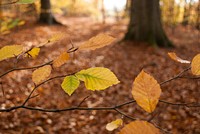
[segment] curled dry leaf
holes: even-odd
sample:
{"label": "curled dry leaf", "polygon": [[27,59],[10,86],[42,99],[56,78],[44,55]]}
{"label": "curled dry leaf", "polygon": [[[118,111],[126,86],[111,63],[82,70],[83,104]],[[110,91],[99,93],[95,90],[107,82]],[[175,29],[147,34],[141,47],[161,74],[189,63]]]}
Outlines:
{"label": "curled dry leaf", "polygon": [[4,60],[8,58],[14,57],[20,55],[23,51],[23,45],[11,45],[9,46],[4,46],[4,47],[0,49],[0,61]]}
{"label": "curled dry leaf", "polygon": [[169,52],[168,54],[170,58],[177,62],[182,63],[190,64],[191,62],[187,60],[184,60],[177,56],[176,53],[172,52]]}
{"label": "curled dry leaf", "polygon": [[66,63],[69,59],[69,54],[66,52],[64,52],[58,56],[53,62],[53,67],[59,67]]}
{"label": "curled dry leaf", "polygon": [[123,125],[123,120],[121,119],[115,119],[117,120],[110,122],[112,123],[108,123],[106,126],[106,128],[108,131],[112,131]]}
{"label": "curled dry leaf", "polygon": [[46,65],[46,66],[41,67],[35,70],[32,74],[32,79],[35,84],[38,84],[45,80],[47,78],[48,78],[51,73],[51,69],[52,69],[50,65]]}
{"label": "curled dry leaf", "polygon": [[127,125],[125,125],[125,127],[121,130],[119,134],[160,134],[160,133],[159,129],[158,129],[152,125],[153,124],[146,122],[148,121],[135,121],[133,122],[132,122]]}
{"label": "curled dry leaf", "polygon": [[93,67],[95,68],[90,68],[85,70],[81,70],[81,71],[75,74],[78,79],[85,82],[85,85],[87,89],[95,91],[93,90],[103,90],[109,87],[110,86],[114,85],[119,83],[119,81],[113,72],[112,73],[109,69],[101,67]]}
{"label": "curled dry leaf", "polygon": [[200,75],[200,54],[197,54],[193,59],[191,64],[191,68],[192,74],[196,75]]}
{"label": "curled dry leaf", "polygon": [[161,90],[160,86],[156,80],[151,76],[142,70],[141,72],[136,78],[133,84],[132,93],[133,97],[136,101],[138,105],[144,109],[146,111],[150,113],[154,111],[159,100],[160,94],[161,94]]}
{"label": "curled dry leaf", "polygon": [[88,50],[87,49],[91,50],[95,50],[95,49],[103,47],[112,43],[115,39],[114,37],[113,39],[113,37],[106,34],[100,33],[102,34],[98,34],[97,36],[91,38],[79,47],[79,50],[84,50],[84,49]]}

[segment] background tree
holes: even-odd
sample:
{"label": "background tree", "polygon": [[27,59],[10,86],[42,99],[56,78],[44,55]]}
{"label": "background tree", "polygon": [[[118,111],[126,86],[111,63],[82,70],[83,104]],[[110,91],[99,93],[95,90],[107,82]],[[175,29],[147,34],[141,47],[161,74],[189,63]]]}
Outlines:
{"label": "background tree", "polygon": [[159,0],[151,0],[153,1],[145,0],[132,0],[131,3],[131,7],[130,22],[128,27],[128,31],[125,36],[125,40],[133,40],[137,41],[148,42],[149,44],[158,46],[167,47],[173,46],[172,44],[167,37],[163,29],[161,21],[161,15],[159,5]]}
{"label": "background tree", "polygon": [[57,22],[54,17],[51,11],[51,4],[50,0],[41,0],[41,10],[39,22],[45,23],[48,24],[52,24],[57,23]]}

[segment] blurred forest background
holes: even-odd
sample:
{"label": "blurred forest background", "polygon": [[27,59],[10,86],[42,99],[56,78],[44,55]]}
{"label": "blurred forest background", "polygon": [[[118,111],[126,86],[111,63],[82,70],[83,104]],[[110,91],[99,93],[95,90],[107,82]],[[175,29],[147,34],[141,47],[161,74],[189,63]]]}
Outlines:
{"label": "blurred forest background", "polygon": [[[154,3],[158,2],[161,15],[157,14],[154,16],[161,22],[160,29],[163,28],[163,37],[173,45],[164,45],[165,43],[156,38],[153,40],[145,37],[145,30],[156,25],[150,24],[155,20],[143,19],[149,15],[139,15],[144,11],[153,11],[155,4],[150,4],[146,7],[141,7],[139,0],[41,0],[37,0],[31,4],[16,4],[16,0],[0,0],[0,47],[13,44],[22,44],[26,46],[35,46],[43,42],[56,33],[64,33],[65,37],[61,40],[55,43],[50,44],[41,51],[37,60],[25,59],[16,64],[19,67],[24,67],[38,65],[48,61],[59,55],[59,53],[71,47],[70,40],[76,47],[91,37],[100,33],[106,33],[118,39],[113,45],[93,51],[79,52],[75,53],[70,61],[61,68],[54,70],[53,76],[65,73],[77,72],[82,69],[97,66],[107,67],[113,71],[119,79],[121,83],[104,91],[97,91],[93,92],[84,90],[83,84],[70,98],[60,87],[61,80],[56,80],[40,87],[37,91],[38,97],[32,98],[28,105],[49,108],[60,108],[78,105],[86,96],[90,96],[82,105],[87,107],[104,106],[113,106],[132,99],[131,90],[133,80],[142,69],[146,70],[160,82],[165,80],[178,73],[187,66],[172,62],[166,52],[173,51],[185,59],[191,60],[196,54],[200,52],[200,0],[145,0]],[[116,113],[111,111],[74,111],[55,113],[46,113],[21,109],[6,113],[0,113],[0,134],[56,133],[83,134],[102,134],[117,133],[118,131],[109,132],[105,129],[105,125],[109,122],[121,116]],[[200,108],[194,108],[169,106],[164,104],[158,106],[157,111],[158,115],[153,119],[157,125],[171,133],[184,134],[200,134]],[[31,82],[31,71],[25,70],[23,71],[13,72],[1,78],[0,77],[1,87],[5,91],[0,93],[0,107],[5,108],[21,104],[31,90],[34,85]],[[162,87],[163,91],[161,98],[172,102],[189,103],[200,102],[200,80],[192,80],[180,79],[167,84]],[[140,107],[133,105],[128,105],[121,110],[137,118],[146,119],[151,117],[151,115],[143,111]],[[14,58],[6,61],[1,61],[1,65],[0,74],[16,66]],[[136,20],[141,20],[141,23],[145,25],[142,20],[148,24],[144,30],[133,36],[131,36]],[[124,119],[125,124],[130,121]],[[138,9],[136,13],[132,11]]]}

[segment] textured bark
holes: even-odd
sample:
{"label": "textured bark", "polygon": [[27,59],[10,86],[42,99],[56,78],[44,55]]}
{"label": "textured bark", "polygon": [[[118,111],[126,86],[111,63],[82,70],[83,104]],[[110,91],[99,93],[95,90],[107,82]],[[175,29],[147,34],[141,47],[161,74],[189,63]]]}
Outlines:
{"label": "textured bark", "polygon": [[50,0],[41,0],[41,12],[39,22],[45,23],[50,25],[53,24],[57,23],[57,22],[53,16],[51,12],[51,5]]}
{"label": "textured bark", "polygon": [[131,0],[131,9],[130,22],[128,27],[128,31],[126,34],[124,39],[127,40],[133,40],[137,41],[148,42],[149,44],[158,46],[167,47],[173,46],[172,44],[167,37],[163,29],[161,21],[161,17],[159,5],[159,0]]}

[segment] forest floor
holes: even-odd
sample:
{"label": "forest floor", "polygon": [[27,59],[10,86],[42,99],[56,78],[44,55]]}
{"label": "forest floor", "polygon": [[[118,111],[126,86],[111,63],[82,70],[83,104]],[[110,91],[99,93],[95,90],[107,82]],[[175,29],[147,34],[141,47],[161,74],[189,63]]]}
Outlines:
{"label": "forest floor", "polygon": [[[70,97],[62,90],[60,86],[62,79],[58,79],[45,84],[38,89],[35,94],[40,94],[27,103],[31,106],[36,106],[44,108],[62,108],[66,107],[77,106],[85,97],[89,95],[89,99],[85,100],[82,106],[92,107],[109,106],[114,106],[133,99],[131,94],[132,84],[135,78],[142,69],[154,76],[160,82],[169,79],[189,66],[172,61],[167,55],[167,52],[175,52],[184,59],[191,60],[194,56],[200,52],[200,32],[191,28],[185,28],[179,25],[172,34],[171,29],[166,29],[168,35],[175,45],[175,48],[154,48],[143,43],[131,42],[117,42],[112,45],[93,51],[86,51],[76,52],[68,63],[58,69],[54,69],[50,77],[54,76],[69,73],[96,66],[105,67],[113,71],[120,80],[120,84],[111,87],[103,91],[89,91],[85,89],[83,84],[76,90],[74,94]],[[83,18],[69,18],[63,23],[68,26],[46,26],[33,23],[27,24],[19,28],[15,29],[9,34],[0,36],[0,47],[13,44],[36,45],[47,40],[51,35],[62,32],[66,34],[65,38],[55,43],[50,44],[43,48],[36,60],[29,59],[25,59],[21,61],[16,65],[15,59],[10,59],[5,61],[1,61],[1,65],[0,74],[16,66],[20,67],[27,67],[42,64],[58,56],[60,52],[68,50],[71,47],[70,38],[76,47],[93,36],[99,33],[105,32],[115,37],[120,41],[126,31],[127,23],[123,22],[108,24],[94,23],[94,21]],[[109,133],[105,128],[106,124],[122,116],[114,111],[72,111],[53,113],[47,113],[22,109],[18,109],[11,112],[4,112],[0,113],[0,134],[34,134],[38,133],[57,134],[106,134],[117,133],[119,129]],[[180,106],[175,106],[159,103],[156,109],[157,115],[153,120],[158,126],[170,132],[180,134],[200,134],[200,108],[195,108]],[[16,71],[8,74],[0,79],[4,93],[0,89],[0,108],[6,108],[17,105],[20,105],[30,92],[34,85],[31,81],[31,69],[24,71]],[[178,79],[161,86],[162,90],[161,100],[177,103],[200,103],[200,81],[196,80]],[[134,103],[121,108],[121,110],[134,118],[145,119],[151,118],[151,115],[147,113]],[[125,125],[132,120],[124,118]],[[186,75],[192,75],[189,71]]]}

